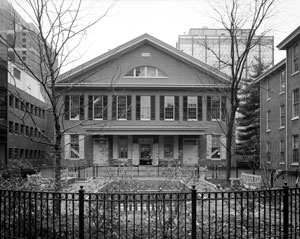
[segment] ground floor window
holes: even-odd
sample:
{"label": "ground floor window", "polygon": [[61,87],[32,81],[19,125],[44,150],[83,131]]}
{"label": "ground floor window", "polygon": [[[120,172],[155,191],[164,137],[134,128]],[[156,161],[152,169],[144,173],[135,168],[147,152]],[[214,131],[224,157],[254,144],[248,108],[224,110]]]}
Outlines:
{"label": "ground floor window", "polygon": [[119,139],[119,158],[127,158],[128,154],[128,141],[127,136],[120,136]]}
{"label": "ground floor window", "polygon": [[169,159],[173,158],[174,152],[174,137],[172,136],[165,136],[164,139],[164,158]]}
{"label": "ground floor window", "polygon": [[220,150],[221,146],[220,139],[221,137],[218,135],[213,135],[212,138],[212,147],[211,158],[216,159],[220,159]]}
{"label": "ground floor window", "polygon": [[299,161],[299,135],[293,135],[292,138],[292,142],[293,158],[293,163],[298,163]]}
{"label": "ground floor window", "polygon": [[75,158],[78,159],[80,157],[79,152],[79,135],[70,135],[70,152],[71,158]]}

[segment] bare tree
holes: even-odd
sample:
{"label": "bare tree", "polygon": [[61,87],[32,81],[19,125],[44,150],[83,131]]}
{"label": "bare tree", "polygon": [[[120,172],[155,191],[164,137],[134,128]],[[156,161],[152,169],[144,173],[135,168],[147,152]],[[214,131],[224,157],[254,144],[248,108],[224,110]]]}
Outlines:
{"label": "bare tree", "polygon": [[229,36],[228,39],[230,46],[230,55],[222,58],[213,48],[209,48],[209,49],[222,65],[230,69],[229,75],[231,79],[229,93],[224,92],[229,100],[230,104],[229,110],[226,113],[226,127],[224,130],[226,137],[226,150],[227,166],[226,179],[229,181],[231,174],[232,157],[235,131],[236,112],[240,104],[239,94],[239,90],[246,71],[247,63],[247,59],[252,49],[260,43],[262,39],[271,29],[266,30],[264,25],[266,21],[274,15],[274,8],[276,0],[225,0],[210,4],[214,11],[214,19],[227,31]]}
{"label": "bare tree", "polygon": [[[91,7],[86,7],[85,1],[79,0],[61,0],[57,1],[51,0],[26,0],[22,1],[16,1],[15,7],[22,12],[22,16],[13,10],[9,17],[14,30],[10,37],[6,35],[0,35],[1,40],[14,54],[16,62],[39,83],[50,105],[49,110],[52,116],[54,125],[54,138],[48,137],[45,133],[40,131],[30,109],[25,106],[25,113],[26,117],[30,117],[45,139],[42,143],[48,145],[51,149],[53,158],[55,165],[55,190],[59,190],[61,186],[62,150],[62,138],[64,134],[69,128],[64,127],[63,120],[64,113],[63,106],[59,103],[64,95],[70,88],[58,93],[55,87],[59,79],[59,75],[64,68],[68,68],[77,58],[74,58],[75,51],[86,35],[88,30],[94,26],[105,16],[115,3],[115,0],[103,5],[104,10],[96,7],[97,11],[96,15],[91,14]],[[36,47],[28,57],[26,62],[22,56],[22,52],[19,51],[18,33],[20,29],[30,35],[31,39]],[[23,21],[23,17],[30,20],[30,25]],[[92,0],[94,9],[98,2]],[[35,140],[32,136],[26,135],[31,140]]]}

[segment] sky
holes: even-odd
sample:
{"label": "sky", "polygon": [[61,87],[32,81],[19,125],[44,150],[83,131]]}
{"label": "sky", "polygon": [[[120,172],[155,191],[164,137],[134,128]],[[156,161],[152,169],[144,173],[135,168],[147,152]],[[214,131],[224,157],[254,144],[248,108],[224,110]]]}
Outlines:
{"label": "sky", "polygon": [[[98,22],[95,26],[88,30],[82,42],[76,49],[74,57],[78,59],[70,67],[74,67],[94,58],[145,33],[147,33],[170,45],[175,47],[178,39],[178,35],[188,33],[190,28],[200,28],[205,26],[209,28],[220,28],[221,26],[212,18],[214,15],[209,3],[210,1],[219,2],[224,0],[116,0],[116,2],[109,11],[105,17]],[[285,57],[285,52],[277,50],[276,46],[289,34],[300,25],[300,0],[276,0],[275,16],[270,19],[266,24],[267,28],[273,28],[269,35],[274,35],[275,55],[275,64]],[[100,17],[106,9],[115,0],[83,0],[84,8],[89,9],[90,14],[98,14]]]}

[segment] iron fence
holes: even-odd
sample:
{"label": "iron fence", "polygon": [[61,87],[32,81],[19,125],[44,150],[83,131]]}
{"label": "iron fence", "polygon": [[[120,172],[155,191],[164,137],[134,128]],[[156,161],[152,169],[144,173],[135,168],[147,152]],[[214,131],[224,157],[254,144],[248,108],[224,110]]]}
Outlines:
{"label": "iron fence", "polygon": [[290,188],[286,186],[281,189],[250,191],[212,192],[197,192],[195,188],[185,192],[109,193],[85,193],[82,187],[78,193],[65,193],[43,192],[0,190],[0,238],[193,238],[300,238],[300,210],[299,206],[300,194],[300,188]]}

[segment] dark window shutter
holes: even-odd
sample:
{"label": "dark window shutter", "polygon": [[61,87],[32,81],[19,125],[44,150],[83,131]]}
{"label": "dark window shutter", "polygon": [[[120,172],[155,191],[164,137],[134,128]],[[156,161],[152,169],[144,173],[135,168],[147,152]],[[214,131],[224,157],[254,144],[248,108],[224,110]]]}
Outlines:
{"label": "dark window shutter", "polygon": [[80,98],[80,120],[84,120],[85,116],[84,118],[84,107],[85,109],[84,104],[84,95],[81,95]]}
{"label": "dark window shutter", "polygon": [[211,104],[212,104],[211,100],[211,96],[207,96],[207,121],[211,121],[212,114],[211,116],[212,113],[211,110]]}
{"label": "dark window shutter", "polygon": [[160,96],[160,120],[164,120],[164,96]]}
{"label": "dark window shutter", "polygon": [[222,112],[221,118],[224,122],[226,118],[226,96],[222,96],[221,99],[221,114]]}
{"label": "dark window shutter", "polygon": [[140,96],[136,96],[136,120],[140,120],[140,110],[141,112],[140,105]]}
{"label": "dark window shutter", "polygon": [[187,107],[188,109],[187,100],[187,96],[183,96],[183,120],[185,120],[186,122],[187,118]]}
{"label": "dark window shutter", "polygon": [[116,106],[117,102],[117,97],[118,96],[114,95],[112,97],[112,119],[114,119],[115,121],[116,117],[116,113],[117,105]]}
{"label": "dark window shutter", "polygon": [[93,97],[94,96],[90,95],[88,97],[88,118],[89,120],[93,120]]}
{"label": "dark window shutter", "polygon": [[131,96],[127,96],[127,120],[131,120],[132,118],[131,111],[132,113],[131,108]]}
{"label": "dark window shutter", "polygon": [[175,120],[179,120],[179,96],[175,96]]}
{"label": "dark window shutter", "polygon": [[103,102],[103,120],[107,120],[108,116],[107,111],[108,113],[108,108],[107,110],[108,106],[107,95],[103,95],[105,96],[102,96]]}
{"label": "dark window shutter", "polygon": [[203,120],[202,109],[202,96],[198,96],[197,99],[198,97],[197,107],[198,105],[198,121],[202,121]]}
{"label": "dark window shutter", "polygon": [[155,96],[151,96],[151,104],[150,102],[151,110],[151,120],[155,120]]}
{"label": "dark window shutter", "polygon": [[70,116],[70,111],[69,113],[70,108],[69,110],[70,102],[70,97],[69,95],[65,95],[65,103],[64,101],[65,105],[64,104],[65,108],[65,120],[69,120]]}

